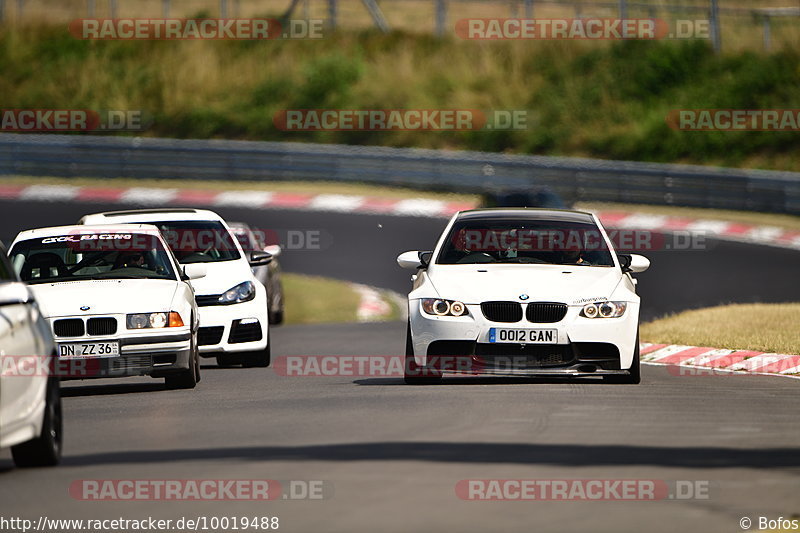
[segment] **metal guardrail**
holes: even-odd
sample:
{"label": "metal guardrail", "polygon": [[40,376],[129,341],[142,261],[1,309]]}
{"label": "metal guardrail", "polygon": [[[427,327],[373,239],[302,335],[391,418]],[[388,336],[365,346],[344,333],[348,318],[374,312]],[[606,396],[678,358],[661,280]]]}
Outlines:
{"label": "metal guardrail", "polygon": [[295,143],[95,136],[0,134],[0,175],[213,180],[317,180],[366,183],[436,190],[477,193],[549,187],[568,201],[597,201],[672,205],[782,213],[800,215],[800,173],[573,158],[498,154],[494,153]]}

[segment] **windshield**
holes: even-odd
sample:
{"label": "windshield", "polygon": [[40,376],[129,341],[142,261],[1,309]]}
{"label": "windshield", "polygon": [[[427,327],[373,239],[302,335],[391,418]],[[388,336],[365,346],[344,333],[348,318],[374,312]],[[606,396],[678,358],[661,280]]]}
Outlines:
{"label": "windshield", "polygon": [[23,281],[31,284],[98,279],[177,279],[167,251],[156,236],[144,234],[126,234],[116,233],[88,234],[83,232],[79,234],[53,236],[22,241],[15,244],[9,255],[13,266]]}
{"label": "windshield", "polygon": [[218,221],[161,221],[159,222],[146,222],[158,227],[179,262],[183,264],[217,262],[235,260],[241,257],[234,239],[222,223]]}
{"label": "windshield", "polygon": [[520,263],[525,263],[607,267],[614,265],[611,253],[599,228],[593,224],[577,222],[542,220],[468,220],[455,223],[442,247],[436,264]]}

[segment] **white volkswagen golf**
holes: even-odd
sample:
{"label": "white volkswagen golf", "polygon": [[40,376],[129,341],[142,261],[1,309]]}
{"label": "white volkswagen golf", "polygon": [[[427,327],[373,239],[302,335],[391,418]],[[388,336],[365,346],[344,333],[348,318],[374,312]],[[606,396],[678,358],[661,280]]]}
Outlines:
{"label": "white volkswagen golf", "polygon": [[216,357],[220,366],[237,365],[267,367],[270,362],[268,290],[254,276],[251,267],[269,264],[272,258],[271,254],[264,252],[245,253],[223,219],[213,211],[187,208],[150,209],[109,212],[86,215],[80,220],[80,224],[143,223],[154,225],[162,232],[181,265],[205,265],[206,277],[194,283],[200,314],[199,344],[201,357]]}
{"label": "white volkswagen golf", "polygon": [[597,217],[584,211],[521,209],[483,209],[460,212],[453,216],[432,252],[406,251],[396,259],[401,267],[417,270],[408,299],[409,318],[407,336],[405,379],[407,383],[437,383],[445,373],[460,373],[517,376],[603,376],[608,382],[640,383],[638,331],[640,302],[631,273],[647,270],[650,262],[643,256],[617,254]]}
{"label": "white volkswagen golf", "polygon": [[181,268],[155,227],[144,225],[110,225],[97,227],[77,226],[52,227],[23,231],[14,240],[9,253],[11,263],[22,280],[28,284],[52,330],[58,346],[58,358],[71,364],[60,366],[62,379],[77,379],[147,375],[164,378],[168,388],[194,388],[200,377],[197,344],[198,312],[190,279],[200,279],[206,274],[202,265]]}

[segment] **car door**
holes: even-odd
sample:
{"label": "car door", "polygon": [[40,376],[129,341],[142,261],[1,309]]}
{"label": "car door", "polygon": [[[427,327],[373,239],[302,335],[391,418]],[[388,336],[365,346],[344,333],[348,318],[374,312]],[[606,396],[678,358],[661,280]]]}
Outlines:
{"label": "car door", "polygon": [[4,249],[0,246],[0,443],[10,433],[19,428],[44,401],[49,365],[49,360],[53,347],[49,328],[42,318],[27,286],[23,283],[19,282],[8,261]]}

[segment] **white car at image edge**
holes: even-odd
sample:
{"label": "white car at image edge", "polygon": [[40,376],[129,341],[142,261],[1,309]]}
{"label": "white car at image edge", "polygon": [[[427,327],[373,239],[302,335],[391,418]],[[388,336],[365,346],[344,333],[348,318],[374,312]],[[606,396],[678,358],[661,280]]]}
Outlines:
{"label": "white car at image edge", "polygon": [[401,267],[417,270],[409,296],[405,379],[407,383],[436,383],[447,373],[514,376],[560,376],[571,377],[602,376],[607,382],[640,383],[638,330],[640,301],[631,273],[646,271],[650,263],[644,256],[617,254],[596,215],[579,211],[517,208],[465,210],[452,217],[432,252],[406,251],[396,259]]}
{"label": "white car at image edge", "polygon": [[61,458],[63,434],[59,379],[51,373],[51,363],[55,353],[55,345],[48,325],[43,317],[31,292],[26,285],[20,282],[7,260],[4,247],[0,244],[0,448],[10,448],[15,465],[22,467],[51,466],[58,464]]}
{"label": "white car at image edge", "polygon": [[152,224],[160,230],[180,263],[185,266],[204,265],[206,275],[193,283],[200,315],[199,348],[201,357],[215,357],[220,366],[239,364],[248,367],[267,367],[270,363],[269,322],[268,296],[265,286],[253,276],[252,267],[267,265],[272,259],[272,255],[261,250],[246,254],[222,217],[210,210],[187,208],[167,208],[118,211],[90,214],[81,218],[79,223],[84,225],[107,224]]}

